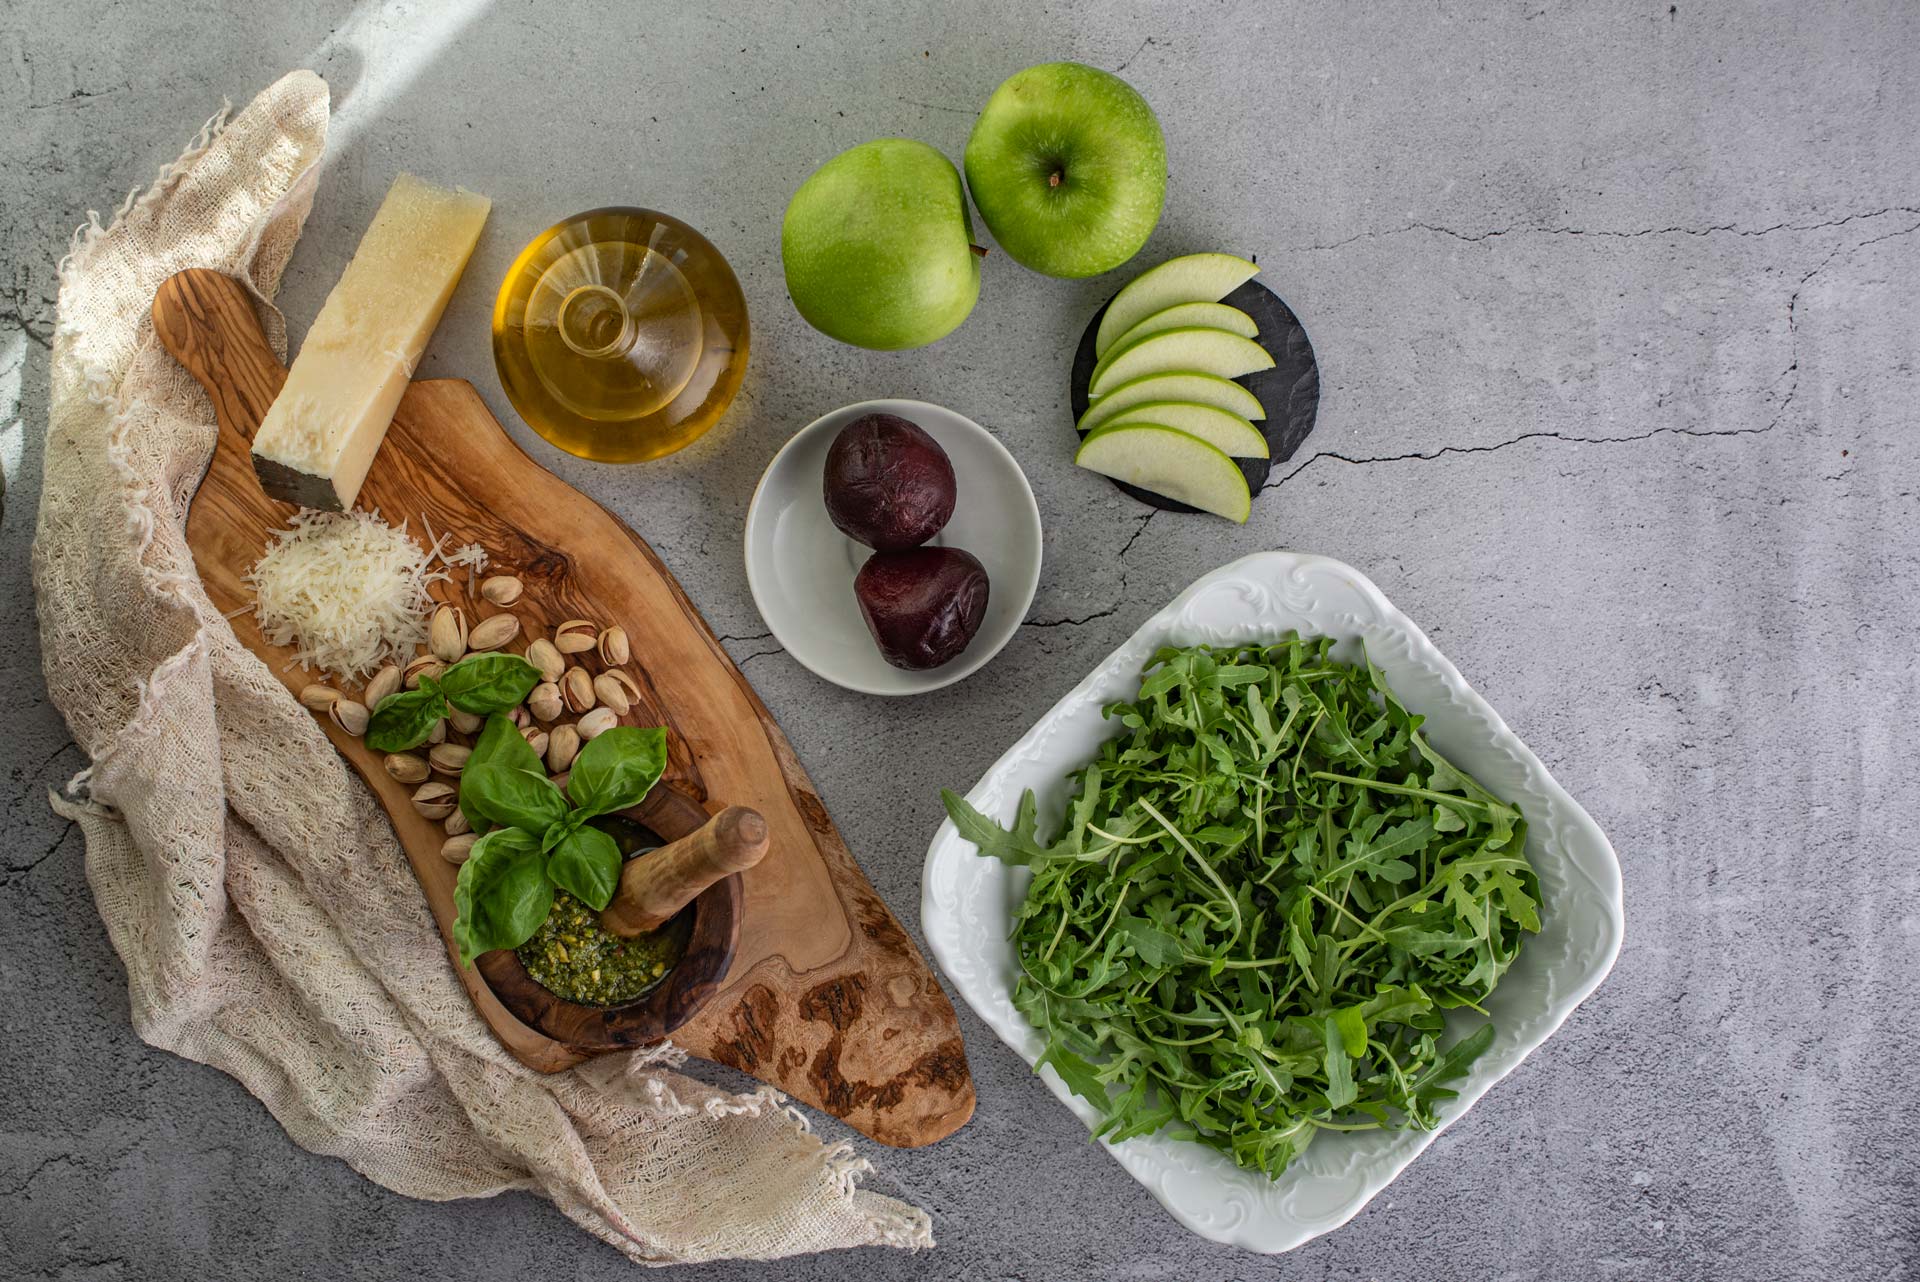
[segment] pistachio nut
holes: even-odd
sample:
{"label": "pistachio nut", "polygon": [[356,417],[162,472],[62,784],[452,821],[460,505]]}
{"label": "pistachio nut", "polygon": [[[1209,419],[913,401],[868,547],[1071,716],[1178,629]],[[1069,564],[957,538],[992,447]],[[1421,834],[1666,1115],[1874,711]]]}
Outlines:
{"label": "pistachio nut", "polygon": [[566,664],[565,658],[550,640],[543,637],[532,640],[526,652],[525,658],[541,671],[546,681],[557,682],[564,671]]}
{"label": "pistachio nut", "polygon": [[582,740],[589,741],[618,725],[618,716],[611,708],[597,707],[584,714],[576,724],[576,730]]}
{"label": "pistachio nut", "polygon": [[595,649],[600,631],[592,621],[581,619],[563,621],[554,631],[553,644],[560,653],[567,655],[582,653]]}
{"label": "pistachio nut", "polygon": [[363,692],[362,700],[369,709],[376,709],[383,700],[400,690],[403,677],[402,670],[396,665],[387,663],[368,682]]}
{"label": "pistachio nut", "polygon": [[624,716],[631,710],[632,702],[623,686],[609,673],[602,673],[593,679],[592,685],[599,702],[612,710],[619,716]]}
{"label": "pistachio nut", "polygon": [[432,769],[438,773],[454,776],[460,774],[471,754],[471,749],[461,745],[449,743],[441,743],[433,747],[428,754],[429,763]]}
{"label": "pistachio nut", "polygon": [[564,709],[563,697],[557,684],[548,680],[536,686],[526,699],[526,705],[534,717],[542,721],[551,721],[558,717]]}
{"label": "pistachio nut", "polygon": [[470,832],[449,837],[442,845],[440,853],[445,860],[455,865],[464,864],[471,855],[474,846],[478,840],[478,835]]}
{"label": "pistachio nut", "polygon": [[357,701],[343,698],[334,700],[328,711],[331,718],[338,727],[350,735],[357,737],[365,734],[370,718],[369,711],[365,705]]}
{"label": "pistachio nut", "polygon": [[435,609],[430,619],[428,646],[429,652],[443,663],[451,664],[457,662],[466,652],[469,631],[465,613],[460,607],[443,604]]}
{"label": "pistachio nut", "polygon": [[550,780],[555,786],[564,792],[570,777],[570,772],[563,771],[559,773],[551,776]]}
{"label": "pistachio nut", "polygon": [[418,656],[406,665],[403,675],[403,683],[406,689],[412,690],[419,687],[422,677],[431,677],[438,680],[445,670],[446,664],[439,660],[437,656],[430,653]]}
{"label": "pistachio nut", "polygon": [[426,742],[430,744],[439,744],[446,741],[447,733],[447,724],[444,718],[435,722],[429,733]]}
{"label": "pistachio nut", "polygon": [[340,692],[329,686],[317,683],[305,686],[299,693],[298,699],[305,707],[317,712],[325,712],[342,697]]}
{"label": "pistachio nut", "polygon": [[549,744],[549,736],[548,732],[536,726],[529,726],[522,729],[521,734],[536,756],[544,756]]}
{"label": "pistachio nut", "polygon": [[458,836],[472,831],[471,826],[464,812],[456,808],[452,814],[448,815],[443,824],[444,831],[450,836]]}
{"label": "pistachio nut", "polygon": [[549,734],[545,755],[545,764],[549,772],[558,774],[568,771],[581,746],[580,736],[574,725],[564,724],[554,727]]}
{"label": "pistachio nut", "polygon": [[417,783],[426,780],[430,772],[429,764],[424,758],[412,753],[402,752],[387,755],[383,763],[387,773],[397,781],[405,783]]}
{"label": "pistachio nut", "polygon": [[575,666],[568,668],[560,684],[566,707],[574,713],[583,713],[593,708],[598,701],[593,678],[585,669]]}
{"label": "pistachio nut", "polygon": [[470,735],[478,733],[484,725],[484,718],[476,714],[469,713],[457,708],[449,707],[448,719],[451,729],[461,734]]}
{"label": "pistachio nut", "polygon": [[435,781],[423,784],[413,792],[411,800],[417,812],[427,819],[441,821],[447,818],[457,807],[457,790],[453,785]]}
{"label": "pistachio nut", "polygon": [[515,575],[494,575],[483,580],[479,589],[481,596],[491,603],[503,607],[512,605],[519,600],[523,592],[523,582]]}
{"label": "pistachio nut", "polygon": [[623,628],[615,625],[601,632],[598,638],[596,648],[603,663],[612,666],[622,665],[628,662],[631,656],[629,640]]}
{"label": "pistachio nut", "polygon": [[474,651],[491,651],[500,649],[519,635],[521,626],[517,616],[510,614],[497,614],[489,617],[474,625],[467,639],[467,646]]}

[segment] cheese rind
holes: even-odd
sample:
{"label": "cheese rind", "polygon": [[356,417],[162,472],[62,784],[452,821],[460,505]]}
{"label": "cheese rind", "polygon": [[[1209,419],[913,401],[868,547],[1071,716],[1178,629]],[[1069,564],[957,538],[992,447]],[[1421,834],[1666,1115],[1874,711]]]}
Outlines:
{"label": "cheese rind", "polygon": [[352,506],[419,359],[457,285],[490,209],[490,200],[474,193],[442,189],[403,172],[394,182],[344,274],[329,295],[252,443],[252,456],[262,486],[271,496],[312,508],[341,511]]}

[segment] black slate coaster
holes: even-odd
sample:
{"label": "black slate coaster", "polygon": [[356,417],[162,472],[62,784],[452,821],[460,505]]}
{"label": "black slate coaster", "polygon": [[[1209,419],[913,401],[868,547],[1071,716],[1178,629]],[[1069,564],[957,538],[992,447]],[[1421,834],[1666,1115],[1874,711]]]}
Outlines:
{"label": "black slate coaster", "polygon": [[[1257,499],[1274,463],[1288,461],[1310,433],[1316,420],[1319,391],[1318,365],[1306,330],[1286,303],[1256,278],[1241,285],[1222,301],[1247,313],[1259,328],[1258,341],[1276,361],[1273,368],[1234,380],[1249,389],[1267,410],[1267,418],[1255,423],[1269,443],[1270,459],[1236,459]],[[1099,323],[1106,310],[1104,305],[1088,324],[1075,355],[1071,376],[1071,409],[1076,423],[1088,408],[1087,386],[1095,365],[1094,346]],[[1193,512],[1195,508],[1114,480],[1118,489],[1143,502],[1168,511]]]}

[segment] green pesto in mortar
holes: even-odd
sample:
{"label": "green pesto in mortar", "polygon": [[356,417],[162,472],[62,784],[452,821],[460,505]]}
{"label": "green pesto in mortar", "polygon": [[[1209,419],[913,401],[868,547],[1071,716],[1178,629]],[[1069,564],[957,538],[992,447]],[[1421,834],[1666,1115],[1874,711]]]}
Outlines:
{"label": "green pesto in mortar", "polygon": [[[564,999],[586,1005],[613,1006],[636,1000],[659,983],[683,953],[691,930],[693,912],[685,910],[658,930],[627,940],[602,928],[597,913],[565,890],[556,890],[552,910],[540,929],[516,951],[527,973],[539,984]],[[592,821],[615,838],[622,854],[632,857],[656,847],[651,833],[637,824],[614,816]]]}

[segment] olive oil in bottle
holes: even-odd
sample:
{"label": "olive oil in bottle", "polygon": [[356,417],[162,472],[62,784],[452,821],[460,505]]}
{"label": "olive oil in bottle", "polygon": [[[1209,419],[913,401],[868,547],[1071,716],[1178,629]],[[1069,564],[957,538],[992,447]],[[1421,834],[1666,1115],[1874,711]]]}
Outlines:
{"label": "olive oil in bottle", "polygon": [[640,208],[612,207],[581,213],[551,227],[528,244],[509,269],[496,301],[492,329],[495,360],[504,389],[517,412],[549,442],[580,457],[607,462],[637,462],[670,454],[700,437],[722,416],[740,386],[748,360],[749,328],[744,296],[729,265],[714,246],[691,227],[667,215]]}

